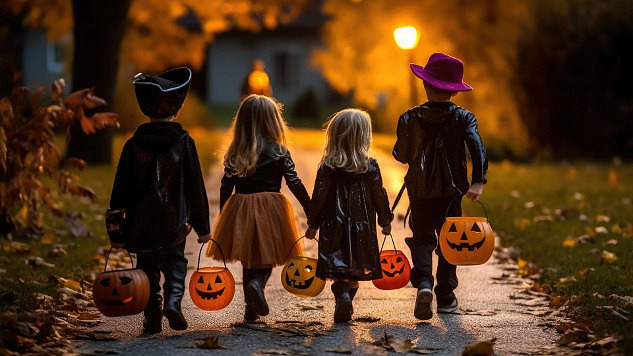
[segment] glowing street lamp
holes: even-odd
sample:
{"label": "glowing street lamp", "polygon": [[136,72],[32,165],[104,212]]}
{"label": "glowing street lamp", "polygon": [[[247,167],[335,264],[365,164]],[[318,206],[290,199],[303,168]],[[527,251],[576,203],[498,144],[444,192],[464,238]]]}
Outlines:
{"label": "glowing street lamp", "polygon": [[[394,39],[398,47],[404,50],[407,50],[409,54],[409,63],[415,63],[413,50],[414,50],[418,43],[419,38],[417,30],[412,26],[408,26],[404,27],[401,27],[394,30]],[[414,106],[418,105],[417,98],[416,81],[414,76],[410,74],[410,97],[411,105]]]}
{"label": "glowing street lamp", "polygon": [[414,49],[417,45],[418,41],[418,35],[417,31],[414,27],[410,26],[405,26],[407,27],[403,27],[397,28],[394,32],[394,37],[395,41],[399,48],[406,50]]}

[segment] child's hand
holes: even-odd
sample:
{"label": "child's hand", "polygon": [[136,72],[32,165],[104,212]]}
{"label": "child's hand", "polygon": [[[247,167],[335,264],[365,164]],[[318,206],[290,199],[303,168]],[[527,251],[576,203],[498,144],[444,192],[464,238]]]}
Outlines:
{"label": "child's hand", "polygon": [[466,194],[466,197],[474,202],[477,202],[482,194],[484,184],[482,183],[474,183],[470,188]]}
{"label": "child's hand", "polygon": [[382,234],[385,235],[389,235],[391,232],[391,225],[387,225],[387,226],[382,227]]}
{"label": "child's hand", "polygon": [[210,241],[211,237],[211,233],[201,236],[199,234],[198,238],[198,242],[201,243],[206,243]]}
{"label": "child's hand", "polygon": [[305,233],[305,237],[309,239],[315,239],[317,231],[317,229],[314,229],[310,227],[309,226]]}

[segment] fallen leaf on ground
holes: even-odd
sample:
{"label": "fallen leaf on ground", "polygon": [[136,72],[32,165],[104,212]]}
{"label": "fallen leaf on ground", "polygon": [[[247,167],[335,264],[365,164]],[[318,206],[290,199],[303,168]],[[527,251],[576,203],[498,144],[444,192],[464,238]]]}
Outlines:
{"label": "fallen leaf on ground", "polygon": [[595,243],[595,238],[587,234],[583,234],[575,239],[575,242],[578,244],[591,244]]}
{"label": "fallen leaf on ground", "polygon": [[585,268],[579,271],[579,275],[582,277],[584,277],[590,273],[594,271],[594,268],[590,267],[589,268]]}
{"label": "fallen leaf on ground", "polygon": [[80,282],[79,282],[75,280],[63,278],[59,278],[60,284],[61,282],[62,287],[66,287],[81,293],[82,289]]}
{"label": "fallen leaf on ground", "polygon": [[597,234],[608,234],[608,229],[606,227],[602,226],[597,226],[599,227],[595,227],[595,229],[594,229]]}
{"label": "fallen leaf on ground", "polygon": [[52,258],[56,258],[68,255],[66,250],[59,246],[55,246],[49,253],[48,256]]}
{"label": "fallen leaf on ground", "polygon": [[72,214],[65,214],[65,220],[66,226],[70,232],[74,237],[84,237],[88,236],[90,232],[85,224],[82,219],[81,214],[77,213]]}
{"label": "fallen leaf on ground", "polygon": [[40,240],[40,244],[49,245],[49,244],[53,244],[55,240],[55,235],[49,231],[42,236]]}
{"label": "fallen leaf on ground", "polygon": [[366,317],[361,317],[354,319],[354,321],[359,322],[363,322],[372,323],[377,322],[381,320],[380,318],[365,316]]}
{"label": "fallen leaf on ground", "polygon": [[567,330],[563,336],[556,342],[560,346],[566,346],[573,342],[577,343],[579,342],[588,340],[588,334],[586,331],[582,330],[575,329],[573,330]]}
{"label": "fallen leaf on ground", "polygon": [[27,244],[15,241],[14,241],[4,246],[3,245],[3,250],[12,254],[30,254],[33,248],[32,246]]}
{"label": "fallen leaf on ground", "polygon": [[483,310],[481,311],[469,309],[465,309],[459,308],[458,310],[454,312],[454,314],[465,315],[470,315],[489,316],[493,316],[499,314],[495,311],[491,310]]}
{"label": "fallen leaf on ground", "polygon": [[414,346],[414,342],[410,339],[403,339],[405,340],[400,340],[390,343],[390,345],[394,352],[401,353],[409,353],[413,347]]}
{"label": "fallen leaf on ground", "polygon": [[601,254],[602,261],[610,264],[615,263],[618,259],[618,258],[615,254],[605,250],[603,250]]}
{"label": "fallen leaf on ground", "polygon": [[563,246],[566,247],[574,247],[576,244],[576,240],[572,239],[567,239],[563,241]]}
{"label": "fallen leaf on ground", "polygon": [[306,354],[305,352],[287,349],[261,349],[263,350],[258,350],[254,353],[258,354],[277,355],[302,355]]}
{"label": "fallen leaf on ground", "polygon": [[223,345],[219,344],[217,336],[212,336],[203,340],[202,342],[196,343],[196,347],[202,349],[226,349],[228,348]]}
{"label": "fallen leaf on ground", "polygon": [[608,298],[610,299],[619,301],[624,303],[627,304],[633,305],[633,297],[631,296],[620,296],[615,294],[611,294]]}
{"label": "fallen leaf on ground", "polygon": [[340,347],[338,347],[334,349],[325,349],[324,352],[334,353],[339,354],[352,354],[352,350],[346,348]]}
{"label": "fallen leaf on ground", "polygon": [[494,353],[493,347],[497,338],[492,339],[478,342],[474,344],[467,346],[462,353],[462,355],[467,356],[482,356],[495,354]]}
{"label": "fallen leaf on ground", "polygon": [[607,245],[617,245],[618,241],[619,240],[613,239],[611,239],[606,242],[604,243]]}
{"label": "fallen leaf on ground", "polygon": [[55,266],[54,264],[46,262],[43,258],[39,257],[29,257],[29,258],[25,260],[25,264],[35,268],[43,267],[46,268],[54,268]]}
{"label": "fallen leaf on ground", "polygon": [[299,310],[306,311],[317,310],[321,310],[325,307],[322,305],[312,305],[300,303],[297,304],[297,306],[301,309]]}
{"label": "fallen leaf on ground", "polygon": [[596,218],[596,222],[603,223],[609,223],[610,221],[610,217],[605,215],[598,215]]}

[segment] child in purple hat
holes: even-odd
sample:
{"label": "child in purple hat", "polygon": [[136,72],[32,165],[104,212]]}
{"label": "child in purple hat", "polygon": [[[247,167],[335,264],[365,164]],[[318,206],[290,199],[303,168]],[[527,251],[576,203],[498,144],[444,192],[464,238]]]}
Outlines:
{"label": "child in purple hat", "polygon": [[[396,160],[410,165],[404,180],[409,196],[411,211],[410,225],[414,237],[407,238],[406,243],[410,247],[413,265],[411,273],[411,284],[418,289],[414,312],[415,318],[428,321],[433,315],[431,307],[433,295],[432,253],[434,249],[439,259],[436,273],[437,283],[434,289],[437,300],[437,313],[454,313],[458,305],[454,290],[458,284],[456,266],[447,262],[437,244],[436,238],[446,216],[461,216],[461,198],[451,205],[453,198],[464,195],[473,201],[477,201],[481,195],[486,181],[487,162],[485,149],[477,129],[477,121],[473,114],[451,102],[451,98],[460,92],[473,89],[463,81],[463,62],[456,58],[440,53],[433,53],[424,67],[410,63],[412,72],[423,81],[428,100],[425,104],[411,108],[400,116],[397,128],[397,140],[392,153]],[[473,164],[471,185],[467,178],[467,162],[464,142],[468,148]]]}

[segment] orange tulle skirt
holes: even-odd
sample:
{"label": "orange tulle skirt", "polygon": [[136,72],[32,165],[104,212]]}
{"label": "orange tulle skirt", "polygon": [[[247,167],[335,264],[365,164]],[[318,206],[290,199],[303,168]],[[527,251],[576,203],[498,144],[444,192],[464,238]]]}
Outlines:
{"label": "orange tulle skirt", "polygon": [[[298,238],[293,210],[289,201],[283,194],[272,192],[263,192],[251,194],[234,194],[226,202],[213,229],[212,238],[221,248],[227,262],[239,261],[247,268],[256,268],[271,267],[285,264],[287,257],[295,255],[304,256],[302,240],[295,244]],[[217,248],[216,244],[210,243],[205,254],[217,260],[221,260],[221,255]]]}

